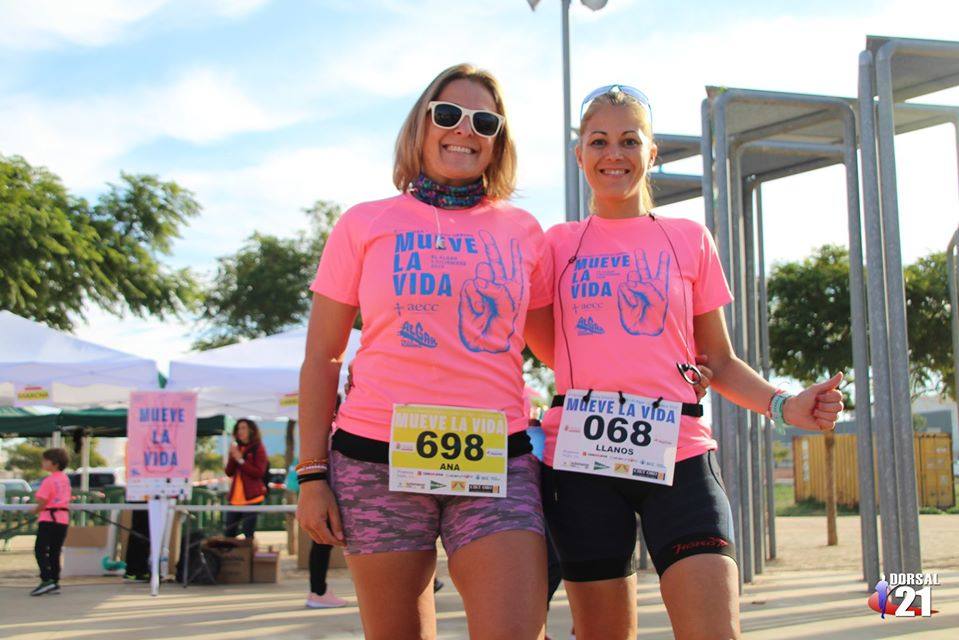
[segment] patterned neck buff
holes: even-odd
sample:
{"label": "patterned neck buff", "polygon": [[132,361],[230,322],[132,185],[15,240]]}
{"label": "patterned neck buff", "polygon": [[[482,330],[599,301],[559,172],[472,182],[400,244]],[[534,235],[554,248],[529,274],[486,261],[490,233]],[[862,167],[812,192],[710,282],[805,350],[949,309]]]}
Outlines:
{"label": "patterned neck buff", "polygon": [[411,184],[410,192],[415,198],[427,204],[443,209],[462,209],[476,206],[485,197],[486,193],[482,178],[473,183],[463,186],[450,186],[437,183],[421,173]]}

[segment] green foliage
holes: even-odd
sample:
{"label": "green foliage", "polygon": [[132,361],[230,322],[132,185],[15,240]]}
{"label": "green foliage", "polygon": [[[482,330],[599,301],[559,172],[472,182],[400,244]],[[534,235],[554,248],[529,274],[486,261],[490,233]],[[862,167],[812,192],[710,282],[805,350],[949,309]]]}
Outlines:
{"label": "green foliage", "polygon": [[5,249],[0,255],[0,307],[65,331],[72,328],[74,319],[81,316],[87,300],[116,315],[128,311],[140,316],[151,314],[161,317],[177,314],[195,303],[195,283],[188,270],[172,271],[162,265],[157,256],[169,254],[172,240],[179,236],[180,227],[200,210],[191,193],[172,182],[161,182],[157,177],[121,174],[120,184],[110,185],[94,206],[69,194],[57,176],[43,168],[30,166],[23,158],[0,156],[0,245]]}
{"label": "green foliage", "polygon": [[217,448],[217,438],[214,436],[206,436],[197,438],[194,462],[194,468],[200,472],[215,472],[220,471],[224,468],[223,459]]}
{"label": "green foliage", "polygon": [[286,463],[284,453],[276,453],[268,456],[269,468],[279,468],[286,469],[289,465]]}
{"label": "green foliage", "polygon": [[[4,468],[8,471],[13,471],[18,475],[29,482],[42,477],[47,474],[41,468],[42,454],[48,447],[43,439],[30,438],[7,447],[7,461]],[[107,465],[107,461],[97,450],[98,438],[90,438],[90,467],[101,467]],[[68,442],[65,447],[70,455],[69,468],[76,469],[82,466],[82,457],[80,452],[75,452]]]}
{"label": "green foliage", "polygon": [[[848,251],[843,247],[827,244],[802,261],[776,264],[768,280],[770,351],[772,365],[777,374],[791,377],[807,385],[825,378],[840,370],[847,373],[844,389],[852,389],[851,313],[848,282],[849,268]],[[929,393],[953,395],[954,370],[951,353],[950,313],[945,254],[939,251],[923,258],[904,269],[911,371],[910,376],[914,395]]]}
{"label": "green foliage", "polygon": [[773,455],[774,463],[778,465],[792,458],[792,452],[791,447],[784,443],[774,439],[773,444]]}
{"label": "green foliage", "polygon": [[309,287],[319,256],[340,213],[338,205],[324,201],[319,201],[304,211],[310,219],[310,231],[289,239],[255,233],[237,253],[220,258],[214,281],[202,292],[204,312],[200,315],[206,329],[192,347],[202,350],[226,345],[246,339],[271,335],[305,321],[308,316],[312,297]]}
{"label": "green foliage", "polygon": [[907,325],[910,353],[911,373],[910,380],[914,396],[934,393],[951,397],[955,400],[955,372],[951,346],[950,306],[945,252],[937,252],[922,258],[904,269],[907,311]]}
{"label": "green foliage", "polygon": [[[837,371],[851,372],[852,355],[850,311],[848,251],[843,247],[826,244],[801,262],[782,263],[775,265],[768,280],[770,351],[771,363],[777,374],[791,377],[806,385],[825,379]],[[846,385],[852,381],[847,376]]]}

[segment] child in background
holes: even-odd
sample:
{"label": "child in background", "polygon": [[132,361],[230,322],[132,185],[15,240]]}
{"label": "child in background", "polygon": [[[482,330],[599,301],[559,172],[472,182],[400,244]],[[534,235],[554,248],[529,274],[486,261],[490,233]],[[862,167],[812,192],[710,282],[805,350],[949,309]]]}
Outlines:
{"label": "child in background", "polygon": [[32,513],[39,514],[38,529],[35,546],[35,554],[40,571],[41,583],[29,593],[32,597],[50,593],[59,593],[60,555],[67,531],[69,520],[68,506],[71,500],[71,488],[69,480],[62,470],[68,465],[68,453],[60,447],[43,451],[41,464],[43,470],[51,473],[42,482],[35,496],[37,504]]}

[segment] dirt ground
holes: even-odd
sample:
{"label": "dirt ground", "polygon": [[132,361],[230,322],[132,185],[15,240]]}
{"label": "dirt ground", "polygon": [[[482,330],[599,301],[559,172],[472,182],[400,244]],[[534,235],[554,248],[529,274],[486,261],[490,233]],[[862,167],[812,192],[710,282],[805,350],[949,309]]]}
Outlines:
{"label": "dirt ground", "polygon": [[[150,598],[148,586],[123,584],[115,577],[70,578],[62,580],[63,594],[32,599],[26,594],[37,582],[31,537],[19,537],[11,552],[0,553],[0,637],[33,640],[60,638],[120,639],[133,638],[325,638],[337,640],[363,637],[352,584],[346,569],[331,570],[329,581],[334,591],[352,604],[342,609],[319,611],[303,609],[308,573],[295,568],[295,558],[284,557],[280,583],[184,588],[180,585],[163,584],[159,598]],[[777,518],[777,559],[768,563],[764,572],[744,588],[741,600],[743,637],[767,639],[808,638],[840,638],[850,640],[907,636],[918,638],[958,638],[959,616],[959,516],[920,516],[924,571],[939,571],[942,585],[933,590],[933,607],[940,612],[928,619],[882,619],[866,607],[866,586],[860,579],[859,517],[839,518],[839,547],[825,546],[826,526],[824,517]],[[672,636],[654,572],[641,572],[637,592],[641,638],[668,638]],[[442,558],[437,572],[447,585],[437,596],[438,638],[467,638],[465,614]],[[548,627],[553,639],[568,638],[571,618],[565,592],[560,588],[553,600]],[[262,544],[280,544],[285,538],[281,531],[258,534]]]}

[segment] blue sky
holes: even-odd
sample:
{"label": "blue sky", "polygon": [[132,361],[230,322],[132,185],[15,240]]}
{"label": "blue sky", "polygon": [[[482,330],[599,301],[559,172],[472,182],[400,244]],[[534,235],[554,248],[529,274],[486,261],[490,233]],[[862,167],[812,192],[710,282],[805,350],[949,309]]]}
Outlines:
{"label": "blue sky", "polygon": [[[210,274],[217,256],[231,253],[256,230],[289,235],[305,224],[300,210],[320,197],[347,205],[391,194],[391,157],[396,131],[419,92],[439,70],[464,60],[492,70],[502,81],[520,152],[519,204],[536,214],[545,228],[562,220],[560,0],[543,0],[534,14],[524,0],[320,0],[154,0],[0,1],[0,154],[19,154],[58,173],[73,192],[93,198],[122,171],[156,173],[192,189],[205,209],[176,245],[171,263]],[[699,106],[706,84],[852,96],[856,86],[856,58],[868,33],[955,39],[958,10],[938,0],[661,2],[646,0],[610,0],[606,9],[594,14],[574,1],[572,14],[573,100],[600,84],[616,80],[642,87],[652,98],[657,133],[699,133]],[[955,140],[950,129],[942,127],[899,139],[901,211],[922,225],[902,224],[905,260],[943,247],[957,220]],[[846,242],[842,172],[829,169],[770,185],[765,191],[769,261],[801,258],[822,242]],[[93,310],[78,335],[164,361],[188,348],[193,325],[113,318]],[[663,209],[664,213],[702,220],[702,202],[697,200]],[[924,100],[959,104],[953,92]],[[696,160],[676,170],[698,173]]]}

